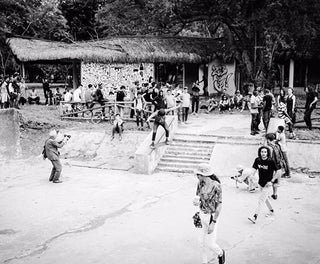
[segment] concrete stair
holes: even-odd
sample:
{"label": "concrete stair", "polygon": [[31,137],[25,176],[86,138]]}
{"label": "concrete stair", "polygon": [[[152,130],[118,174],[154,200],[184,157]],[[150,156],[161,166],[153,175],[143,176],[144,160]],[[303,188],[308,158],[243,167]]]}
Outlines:
{"label": "concrete stair", "polygon": [[165,153],[158,164],[156,171],[164,171],[182,173],[193,173],[200,163],[209,162],[214,147],[215,141],[211,138],[207,138],[202,136],[192,135],[175,134],[174,138],[172,142],[167,148]]}

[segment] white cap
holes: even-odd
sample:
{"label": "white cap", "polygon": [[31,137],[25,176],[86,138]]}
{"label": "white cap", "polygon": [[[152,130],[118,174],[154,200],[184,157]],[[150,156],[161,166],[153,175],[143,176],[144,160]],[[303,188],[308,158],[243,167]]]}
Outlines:
{"label": "white cap", "polygon": [[49,133],[49,137],[52,138],[56,138],[57,134],[57,131],[55,130],[51,130]]}

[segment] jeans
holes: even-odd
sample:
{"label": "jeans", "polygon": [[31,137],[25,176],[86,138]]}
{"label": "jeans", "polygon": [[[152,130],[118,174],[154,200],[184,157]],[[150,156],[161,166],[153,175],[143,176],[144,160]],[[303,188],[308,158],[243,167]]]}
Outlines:
{"label": "jeans", "polygon": [[160,123],[154,122],[153,128],[152,141],[155,141],[156,135],[157,130],[159,126],[162,126],[164,128],[166,137],[167,139],[169,136],[169,128],[167,124],[165,123]]}
{"label": "jeans", "polygon": [[188,115],[189,107],[182,107],[182,122],[186,122],[188,118]]}
{"label": "jeans", "polygon": [[62,167],[60,160],[51,160],[53,167],[51,171],[50,178],[49,176],[49,181],[58,181],[61,175]]}
{"label": "jeans", "polygon": [[304,116],[304,120],[307,126],[307,129],[308,127],[311,131],[312,127],[311,117],[312,111],[315,109],[313,108],[309,108],[305,110]]}
{"label": "jeans", "polygon": [[143,114],[144,114],[143,110],[136,110],[136,122],[138,127],[139,127],[139,123],[141,123],[141,127],[143,127]]}
{"label": "jeans", "polygon": [[290,176],[291,171],[290,170],[288,158],[287,153],[286,151],[282,151],[283,155],[283,157],[285,164],[285,169],[284,167],[285,171],[285,175]]}
{"label": "jeans", "polygon": [[267,131],[271,116],[271,110],[265,110],[267,111],[263,111],[263,115],[262,117],[264,126],[266,130]]}
{"label": "jeans", "polygon": [[260,186],[261,190],[260,196],[258,201],[258,205],[255,212],[256,215],[260,215],[259,214],[261,210],[263,205],[266,204],[267,208],[268,206],[269,211],[273,209],[269,200],[269,196],[271,188],[271,186],[267,186],[263,187]]}
{"label": "jeans", "polygon": [[193,98],[192,96],[192,113],[198,113],[199,105],[199,98],[198,96],[194,96]]}
{"label": "jeans", "polygon": [[[220,246],[216,243],[217,233],[218,222],[216,223],[215,224],[213,232],[210,234],[208,234],[208,229],[210,221],[211,215],[212,214],[204,214],[204,213],[200,211],[200,215],[202,226],[201,230],[199,228],[200,234],[200,244],[202,256],[202,263],[207,263],[208,261],[209,253],[210,255],[213,253],[217,256],[221,255],[223,251],[222,250]],[[209,260],[213,259],[211,257]]]}
{"label": "jeans", "polygon": [[258,125],[259,113],[252,113],[251,116],[252,117],[251,124],[251,132],[256,132],[258,129]]}

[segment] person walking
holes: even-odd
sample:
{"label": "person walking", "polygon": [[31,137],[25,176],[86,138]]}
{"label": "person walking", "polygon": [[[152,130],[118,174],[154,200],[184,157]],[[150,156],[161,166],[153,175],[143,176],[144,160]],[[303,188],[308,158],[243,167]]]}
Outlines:
{"label": "person walking", "polygon": [[311,130],[312,130],[312,126],[311,115],[313,111],[316,107],[316,104],[318,100],[317,95],[318,97],[317,92],[316,93],[313,86],[309,86],[305,88],[306,96],[306,102],[305,107],[304,120],[308,129]]}
{"label": "person walking", "polygon": [[225,252],[216,242],[217,235],[218,221],[222,207],[222,192],[221,183],[218,177],[214,173],[212,167],[206,163],[201,163],[195,173],[199,181],[197,187],[196,196],[193,202],[194,206],[199,206],[201,223],[202,227],[200,239],[200,245],[202,253],[202,263],[205,264],[210,262],[214,259],[208,259],[213,252],[218,259],[219,264],[225,263]]}
{"label": "person walking", "polygon": [[56,130],[52,130],[49,134],[49,139],[46,140],[45,145],[45,152],[46,156],[51,162],[53,166],[49,179],[49,181],[51,181],[54,183],[63,183],[60,179],[62,168],[62,166],[59,158],[60,154],[58,150],[58,148],[62,148],[67,142],[70,137],[65,135],[62,141],[58,142],[57,139],[58,133]]}
{"label": "person walking", "polygon": [[267,208],[268,208],[269,212],[266,216],[273,216],[274,210],[270,202],[269,197],[270,189],[275,179],[276,166],[274,162],[271,157],[270,149],[266,146],[261,146],[258,150],[258,156],[255,160],[252,167],[256,171],[258,170],[259,179],[258,181],[261,191],[257,207],[253,216],[248,218],[251,222],[255,224],[262,208],[263,204],[266,204]]}
{"label": "person walking", "polygon": [[278,126],[276,134],[276,141],[280,146],[282,153],[285,166],[284,165],[285,172],[283,176],[285,178],[291,178],[291,174],[287,152],[287,147],[286,138],[284,130],[284,126]]}
{"label": "person walking", "polygon": [[267,134],[266,135],[267,145],[270,149],[271,153],[270,158],[274,161],[276,168],[275,180],[274,181],[272,185],[273,189],[273,194],[270,196],[275,200],[278,198],[277,191],[280,181],[282,170],[286,171],[286,163],[285,165],[283,154],[280,146],[276,141],[276,134],[274,133],[269,133]]}

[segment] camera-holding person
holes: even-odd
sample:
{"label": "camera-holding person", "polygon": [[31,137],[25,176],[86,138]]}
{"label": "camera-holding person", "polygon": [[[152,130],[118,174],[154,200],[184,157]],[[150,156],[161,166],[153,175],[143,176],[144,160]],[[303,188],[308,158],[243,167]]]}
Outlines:
{"label": "camera-holding person", "polygon": [[58,135],[59,131],[53,130],[49,132],[49,139],[46,140],[45,145],[45,155],[51,162],[53,166],[49,179],[49,181],[51,181],[54,183],[61,183],[60,176],[61,176],[62,166],[59,158],[60,154],[60,153],[57,148],[60,148],[64,146],[70,138],[71,136],[65,134],[62,141],[58,141]]}

